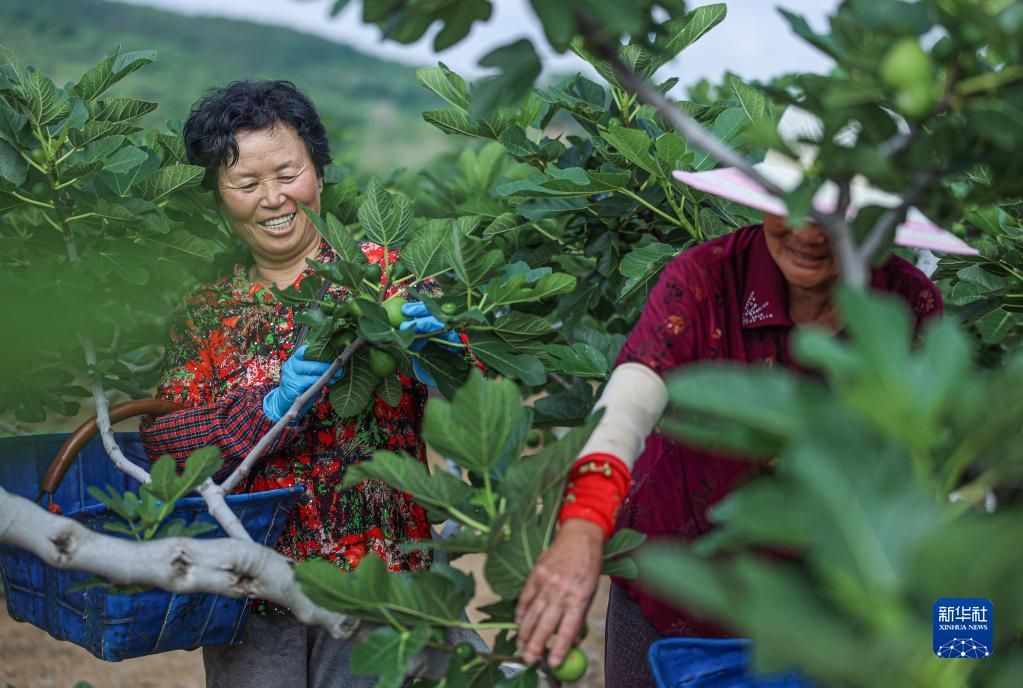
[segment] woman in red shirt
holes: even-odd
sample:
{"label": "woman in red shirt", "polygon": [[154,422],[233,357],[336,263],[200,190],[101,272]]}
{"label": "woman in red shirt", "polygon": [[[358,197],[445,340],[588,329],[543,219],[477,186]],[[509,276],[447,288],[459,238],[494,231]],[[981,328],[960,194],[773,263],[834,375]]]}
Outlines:
{"label": "woman in red shirt", "polygon": [[[765,212],[763,225],[749,226],[685,251],[666,266],[640,318],[619,355],[615,370],[598,404],[606,411],[572,471],[555,541],[538,560],[520,598],[516,616],[520,626],[519,647],[528,662],[542,655],[552,637],[548,663],[558,666],[581,629],[600,574],[602,545],[616,527],[630,527],[654,539],[694,540],[712,528],[707,510],[760,469],[756,463],[709,453],[668,441],[655,426],[668,401],[662,377],[680,366],[699,361],[720,360],[795,367],[786,344],[794,327],[811,324],[839,332],[842,323],[830,296],[840,272],[826,235],[814,224],[793,232],[780,214]],[[730,633],[707,621],[657,600],[629,580],[613,579],[606,626],[605,685],[612,688],[654,685],[646,657],[651,643],[664,636],[721,637]],[[941,294],[935,285],[913,265],[894,255],[870,274],[870,287],[900,297],[913,312],[918,323],[942,313]],[[951,250],[973,251],[940,230],[924,228],[930,242],[945,241]],[[718,193],[765,210],[783,213],[776,200],[737,198],[723,190]],[[743,183],[730,177],[735,170],[716,170],[732,192]],[[696,187],[700,180],[685,179]]]}

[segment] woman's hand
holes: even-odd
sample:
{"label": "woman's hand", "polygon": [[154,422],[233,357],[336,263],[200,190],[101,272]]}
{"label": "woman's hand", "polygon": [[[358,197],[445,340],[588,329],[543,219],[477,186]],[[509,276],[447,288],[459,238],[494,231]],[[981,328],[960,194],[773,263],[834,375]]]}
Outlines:
{"label": "woman's hand", "polygon": [[[398,327],[402,330],[412,329],[416,334],[435,333],[434,337],[456,344],[460,344],[459,334],[453,330],[445,331],[445,325],[435,317],[431,315],[426,305],[419,301],[406,303],[402,305],[402,312],[408,319]],[[419,362],[418,357],[413,357],[413,369],[416,376],[423,384],[432,387],[436,387],[436,382],[423,368]],[[413,352],[419,352],[429,343],[427,339],[419,339],[412,344],[410,348]],[[446,347],[453,352],[458,350],[454,347]]]}
{"label": "woman's hand", "polygon": [[568,519],[563,522],[551,546],[538,558],[520,597],[516,611],[516,621],[519,625],[518,648],[526,662],[532,663],[542,655],[550,637],[554,635],[547,662],[552,666],[559,666],[570,648],[578,640],[602,567],[604,533],[595,523],[580,519]]}
{"label": "woman's hand", "polygon": [[[280,420],[298,397],[308,390],[330,367],[333,363],[305,359],[304,354],[308,345],[303,345],[297,349],[282,367],[280,384],[265,396],[263,402],[263,412],[274,422]],[[300,409],[299,415],[303,415],[315,404],[315,396]],[[328,384],[336,383],[343,375],[343,369],[339,369],[333,376]]]}

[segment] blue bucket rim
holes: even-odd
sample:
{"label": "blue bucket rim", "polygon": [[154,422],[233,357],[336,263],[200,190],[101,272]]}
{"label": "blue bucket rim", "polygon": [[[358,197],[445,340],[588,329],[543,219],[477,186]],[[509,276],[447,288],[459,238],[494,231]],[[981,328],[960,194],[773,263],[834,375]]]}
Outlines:
{"label": "blue bucket rim", "polygon": [[[243,493],[232,493],[225,496],[225,500],[229,506],[244,506],[266,502],[283,501],[287,498],[300,495],[304,491],[304,487],[299,485],[289,487],[257,492]],[[181,498],[176,502],[175,509],[181,508],[195,510],[206,508],[205,500],[199,495]],[[84,514],[91,515],[97,512],[110,511],[103,503],[98,503],[65,512],[65,516],[69,517]]]}

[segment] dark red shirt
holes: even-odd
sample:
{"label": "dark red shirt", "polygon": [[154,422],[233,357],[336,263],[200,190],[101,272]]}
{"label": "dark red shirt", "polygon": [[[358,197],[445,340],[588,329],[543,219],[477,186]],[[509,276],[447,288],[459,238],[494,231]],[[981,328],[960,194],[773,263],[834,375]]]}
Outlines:
{"label": "dark red shirt", "polygon": [[[638,362],[663,375],[687,363],[719,359],[763,365],[798,367],[790,358],[787,343],[794,324],[789,316],[787,282],[768,251],[761,226],[751,226],[695,247],[674,258],[665,268],[639,320],[620,353],[617,363]],[[749,477],[763,469],[755,463],[683,446],[666,439],[656,429],[649,437],[633,469],[633,483],[616,524],[646,533],[649,539],[673,539],[692,540],[712,530],[707,510]],[[943,312],[939,289],[920,271],[903,259],[893,255],[883,267],[871,271],[871,287],[903,298],[915,313],[918,322]],[[674,636],[715,637],[731,635],[724,630],[650,596],[629,581],[617,579],[639,603],[643,611],[662,634]]]}

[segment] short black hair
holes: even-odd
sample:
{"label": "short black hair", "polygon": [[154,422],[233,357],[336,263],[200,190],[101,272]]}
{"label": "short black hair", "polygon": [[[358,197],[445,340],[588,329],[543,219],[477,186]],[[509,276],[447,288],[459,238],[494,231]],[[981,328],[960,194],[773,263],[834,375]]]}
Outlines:
{"label": "short black hair", "polygon": [[233,165],[239,156],[236,134],[245,131],[257,131],[283,124],[291,127],[303,141],[315,166],[318,177],[323,178],[324,169],[331,161],[326,131],[313,104],[292,82],[280,80],[236,81],[224,87],[210,90],[193,107],[182,132],[189,163],[203,167],[207,171],[202,184],[215,192],[218,169]]}

